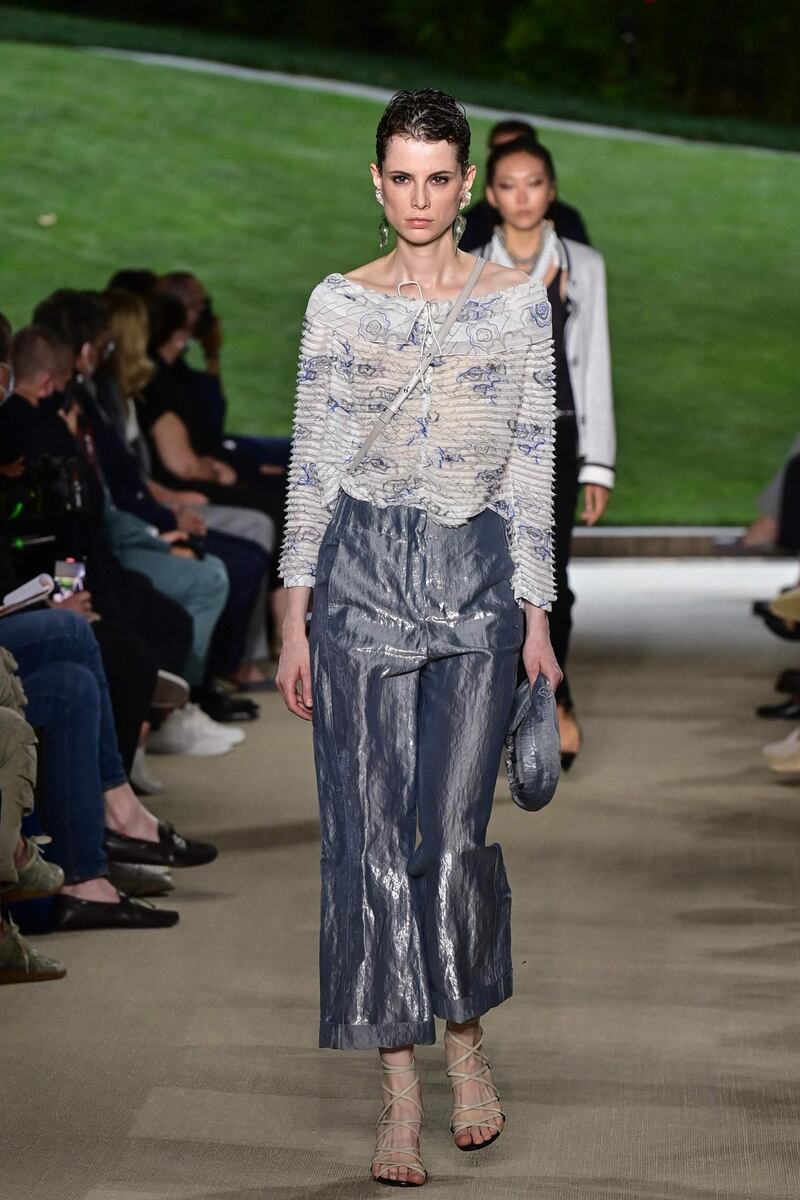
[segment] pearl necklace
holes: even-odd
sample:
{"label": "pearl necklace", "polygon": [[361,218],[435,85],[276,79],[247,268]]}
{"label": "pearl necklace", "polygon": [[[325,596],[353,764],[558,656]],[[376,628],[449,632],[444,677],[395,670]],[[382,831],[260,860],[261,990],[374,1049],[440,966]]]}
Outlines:
{"label": "pearl necklace", "polygon": [[533,278],[542,278],[554,257],[558,252],[558,239],[552,222],[545,219],[542,223],[542,235],[539,250],[527,258],[519,258],[510,251],[507,245],[501,229],[498,228],[498,233],[504,248],[509,257],[516,267],[523,270]]}

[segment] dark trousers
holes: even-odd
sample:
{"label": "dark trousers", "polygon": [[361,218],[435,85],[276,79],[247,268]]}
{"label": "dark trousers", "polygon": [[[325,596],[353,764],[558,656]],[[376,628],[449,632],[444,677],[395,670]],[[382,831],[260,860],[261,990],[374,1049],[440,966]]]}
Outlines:
{"label": "dark trousers", "polygon": [[[276,476],[260,476],[254,479],[242,479],[231,487],[205,481],[187,481],[184,486],[205,494],[211,503],[227,507],[250,508],[264,513],[271,518],[275,525],[277,547],[281,546],[283,541],[285,510],[286,475]],[[269,585],[270,591],[281,586],[278,570],[278,555],[274,554],[269,565]]]}
{"label": "dark trousers", "polygon": [[126,775],[130,773],[140,734],[142,724],[147,718],[157,678],[158,663],[154,653],[144,639],[132,629],[105,618],[92,624],[91,628],[98,642],[107,679],[117,739]]}
{"label": "dark trousers", "polygon": [[792,550],[800,550],[800,456],[796,456],[789,461],[786,468],[781,503],[778,543],[782,546]]}
{"label": "dark trousers", "polygon": [[[117,571],[114,590],[103,595],[100,603],[95,603],[95,607],[103,616],[131,627],[144,639],[154,653],[159,668],[180,675],[192,645],[193,629],[192,618],[181,605],[154,588],[149,579],[137,571],[123,568],[114,561]],[[92,563],[87,572],[87,585],[95,600],[95,591],[90,574]]]}
{"label": "dark trousers", "polygon": [[571,552],[572,533],[578,496],[577,428],[574,420],[563,417],[556,421],[554,523],[553,549],[555,582],[557,598],[549,615],[550,635],[554,653],[565,676],[556,694],[558,703],[568,711],[574,707],[566,669],[572,622],[572,609],[575,597],[569,587],[568,568]]}
{"label": "dark trousers", "polygon": [[271,557],[255,541],[209,529],[206,535],[206,548],[222,560],[228,573],[230,588],[226,605],[217,623],[212,640],[209,661],[209,675],[227,675],[236,669],[244,659],[246,643],[253,606],[258,600],[262,581],[271,564]]}
{"label": "dark trousers", "polygon": [[41,793],[41,818],[44,831],[52,837],[51,859],[63,867],[68,884],[105,875],[107,866],[104,845],[104,792],[127,781],[117,743],[108,687],[98,645],[88,623],[75,613],[47,611],[12,614],[0,623],[1,642],[11,650],[19,665],[19,672],[28,700],[25,717],[39,733],[42,752]]}
{"label": "dark trousers", "polygon": [[255,464],[282,466],[288,468],[290,455],[291,439],[287,437],[260,437],[245,435],[226,434],[224,435],[226,448],[232,444],[235,455],[248,458]]}

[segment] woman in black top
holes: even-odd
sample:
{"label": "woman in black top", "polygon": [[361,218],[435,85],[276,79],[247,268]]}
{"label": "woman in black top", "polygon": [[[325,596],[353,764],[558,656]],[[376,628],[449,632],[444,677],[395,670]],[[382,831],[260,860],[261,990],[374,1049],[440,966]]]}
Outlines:
{"label": "woman in black top", "polygon": [[[249,457],[230,452],[221,444],[210,441],[204,423],[198,419],[192,393],[192,373],[188,371],[182,357],[189,340],[188,316],[184,304],[172,294],[155,292],[148,299],[150,326],[150,354],[156,366],[156,373],[144,389],[137,407],[138,422],[149,446],[153,478],[159,483],[178,489],[188,488],[203,493],[213,504],[258,510],[271,518],[276,526],[276,547],[282,544],[285,515],[286,475],[262,474]],[[278,640],[274,631],[280,628],[283,592],[277,572],[277,556],[272,557],[269,579],[274,642]]]}
{"label": "woman in black top", "polygon": [[[545,283],[552,313],[556,385],[555,506],[554,557],[557,598],[550,613],[550,638],[560,666],[565,670],[572,624],[571,613],[574,597],[567,582],[572,530],[580,488],[584,491],[583,521],[594,526],[605,510],[614,478],[614,437],[603,257],[594,249],[558,235],[547,215],[557,197],[555,170],[549,150],[528,137],[498,145],[488,158],[485,193],[498,218],[491,240],[476,253],[492,261],[522,270]],[[570,768],[580,748],[581,737],[566,671],[557,693],[564,769]]]}

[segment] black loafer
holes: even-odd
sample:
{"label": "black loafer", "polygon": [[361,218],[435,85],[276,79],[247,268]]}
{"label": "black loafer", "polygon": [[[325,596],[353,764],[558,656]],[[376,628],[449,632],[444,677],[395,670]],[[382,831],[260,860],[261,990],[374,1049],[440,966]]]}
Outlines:
{"label": "black loafer", "polygon": [[759,611],[758,614],[772,633],[785,640],[794,641],[800,640],[800,624],[785,621],[781,618],[774,615],[770,610],[765,611]]}
{"label": "black loafer", "polygon": [[196,695],[196,701],[204,712],[212,719],[217,722],[222,723],[253,720],[258,718],[260,712],[259,705],[252,700],[243,696],[235,696],[215,684],[199,690]]}
{"label": "black loafer", "polygon": [[755,710],[758,717],[776,719],[800,720],[800,701],[797,697],[793,697],[785,701],[772,705],[764,705],[760,706]]}
{"label": "black loafer", "polygon": [[151,897],[164,895],[174,890],[175,886],[172,877],[167,868],[137,863],[133,864],[108,861],[108,877],[111,884],[120,892],[132,897]]}
{"label": "black loafer", "polygon": [[52,929],[56,932],[114,928],[128,928],[137,929],[172,927],[179,921],[179,912],[162,909],[120,893],[120,903],[111,903],[91,901],[67,895],[59,894],[54,898],[51,913]]}
{"label": "black loafer", "polygon": [[159,842],[153,842],[130,837],[105,829],[105,849],[110,862],[175,867],[188,867],[207,864],[217,858],[217,848],[212,844],[183,838],[169,823],[159,821]]}
{"label": "black loafer", "polygon": [[793,695],[800,695],[800,670],[794,669],[786,669],[778,677],[775,684],[775,688],[778,692],[787,693]]}

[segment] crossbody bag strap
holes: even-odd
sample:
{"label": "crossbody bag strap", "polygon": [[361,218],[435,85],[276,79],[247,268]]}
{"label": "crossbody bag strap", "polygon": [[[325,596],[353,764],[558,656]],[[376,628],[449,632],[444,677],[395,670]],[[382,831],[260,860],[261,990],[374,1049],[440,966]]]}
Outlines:
{"label": "crossbody bag strap", "polygon": [[[435,351],[431,351],[421,362],[408,382],[383,411],[370,429],[361,447],[347,467],[347,472],[353,472],[361,463],[392,418],[420,381],[435,357]],[[466,282],[455,302],[438,335],[439,345],[443,344],[463,309],[487,262],[479,256]]]}

